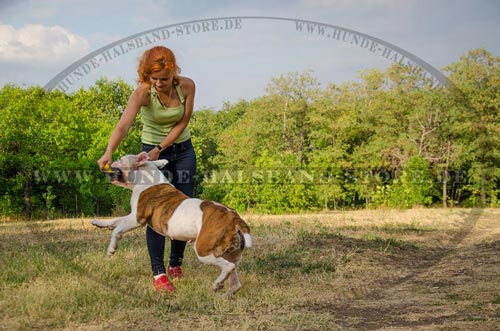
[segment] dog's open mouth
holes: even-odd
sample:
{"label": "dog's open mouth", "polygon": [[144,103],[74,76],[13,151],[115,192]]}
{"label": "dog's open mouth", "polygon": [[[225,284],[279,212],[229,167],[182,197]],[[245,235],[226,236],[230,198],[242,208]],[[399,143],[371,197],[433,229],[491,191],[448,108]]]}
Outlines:
{"label": "dog's open mouth", "polygon": [[123,174],[121,170],[118,168],[110,167],[108,167],[102,170],[108,177],[111,181],[111,182],[116,181],[120,182],[123,178]]}

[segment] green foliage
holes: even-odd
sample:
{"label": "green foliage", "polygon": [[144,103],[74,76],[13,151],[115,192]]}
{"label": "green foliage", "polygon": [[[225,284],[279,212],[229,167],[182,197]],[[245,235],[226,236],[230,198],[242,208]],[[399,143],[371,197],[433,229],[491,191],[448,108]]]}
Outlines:
{"label": "green foliage", "polygon": [[431,205],[433,201],[433,197],[437,195],[431,170],[427,161],[422,156],[414,156],[407,161],[402,170],[402,174],[390,185],[378,190],[378,199],[383,199],[381,204],[392,207],[409,208],[417,206],[427,206]]}
{"label": "green foliage", "polygon": [[[29,217],[54,217],[58,215],[76,215],[109,214],[113,207],[114,201],[109,201],[108,191],[111,189],[98,169],[95,160],[102,154],[112,129],[117,121],[131,91],[131,87],[121,81],[115,82],[100,80],[89,90],[81,90],[69,95],[57,91],[48,93],[37,87],[25,89],[7,85],[0,90],[0,151],[0,191],[1,201],[0,216],[4,217],[24,214]],[[124,149],[138,149],[136,127],[119,152],[123,153]]]}
{"label": "green foliage", "polygon": [[[454,87],[436,87],[417,70],[395,64],[385,71],[367,70],[361,73],[360,81],[322,87],[310,71],[289,73],[271,80],[264,95],[256,99],[224,104],[222,110],[204,109],[194,112],[190,127],[198,161],[197,196],[225,203],[237,210],[276,213],[295,213],[303,211],[385,206],[403,208],[438,203],[456,206],[499,206],[500,195],[500,59],[484,50],[474,50],[446,68]],[[45,91],[36,87],[24,89],[6,84],[0,91],[0,217],[18,216],[53,217],[60,215],[121,214],[127,212],[130,192],[109,185],[95,163],[105,149],[110,135],[127,103],[132,87],[123,82],[100,79],[94,86],[69,94]],[[140,120],[135,122],[128,135],[116,152],[115,157],[140,151]]]}
{"label": "green foliage", "polygon": [[468,176],[467,191],[471,195],[468,199],[472,205],[478,205],[483,206],[492,205],[498,200],[499,194],[500,171],[498,166],[500,162],[500,130],[500,57],[495,57],[483,48],[471,51],[459,61],[450,65],[445,69],[450,73],[450,77],[460,93],[456,92],[464,110],[461,121],[456,128],[457,134],[461,136],[464,145],[463,160],[467,167]]}

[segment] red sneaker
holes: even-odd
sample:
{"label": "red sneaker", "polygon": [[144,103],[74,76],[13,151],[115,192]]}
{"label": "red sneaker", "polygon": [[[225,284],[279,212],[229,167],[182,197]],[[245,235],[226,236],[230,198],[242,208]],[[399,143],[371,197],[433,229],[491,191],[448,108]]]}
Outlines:
{"label": "red sneaker", "polygon": [[162,274],[159,278],[154,280],[153,283],[156,289],[159,293],[166,292],[174,292],[175,290],[175,288],[174,287],[165,274]]}
{"label": "red sneaker", "polygon": [[172,278],[174,278],[178,279],[183,278],[183,272],[180,266],[171,267],[169,266],[167,271],[169,276]]}

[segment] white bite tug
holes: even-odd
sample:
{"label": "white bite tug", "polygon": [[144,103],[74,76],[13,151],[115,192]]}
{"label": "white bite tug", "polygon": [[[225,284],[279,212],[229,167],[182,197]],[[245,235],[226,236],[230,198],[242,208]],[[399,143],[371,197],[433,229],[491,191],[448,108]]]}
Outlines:
{"label": "white bite tug", "polygon": [[147,225],[157,233],[174,239],[186,241],[194,241],[194,247],[196,255],[201,262],[218,266],[222,271],[211,287],[216,291],[223,289],[225,280],[229,278],[229,288],[226,294],[231,295],[237,292],[241,287],[237,273],[237,268],[240,262],[243,249],[251,247],[252,243],[249,227],[236,211],[218,203],[188,197],[171,185],[168,180],[159,169],[167,164],[167,160],[148,161],[147,153],[142,153],[138,155],[127,155],[114,162],[109,169],[104,170],[110,177],[112,183],[132,190],[131,202],[131,214],[108,221],[92,220],[92,225],[113,230],[107,252],[110,256],[116,251],[118,243],[123,234],[139,227]]}

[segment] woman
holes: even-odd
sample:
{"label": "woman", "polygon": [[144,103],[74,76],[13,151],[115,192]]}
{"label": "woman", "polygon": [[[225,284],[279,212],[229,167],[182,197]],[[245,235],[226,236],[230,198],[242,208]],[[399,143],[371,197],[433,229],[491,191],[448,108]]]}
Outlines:
{"label": "woman", "polygon": [[[194,197],[194,178],[196,171],[196,156],[191,142],[188,124],[192,115],[195,91],[195,84],[191,79],[177,75],[181,71],[176,63],[175,56],[171,50],[162,46],[157,46],[144,52],[138,68],[139,86],[132,94],[124,112],[109,140],[106,151],[102,157],[97,161],[101,169],[112,162],[112,154],[126,136],[140,110],[143,124],[142,133],[142,150],[148,152],[150,160],[165,159],[169,161],[166,167],[162,170],[174,186],[189,197]],[[166,274],[167,272],[173,278],[182,278],[183,274],[181,267],[186,245],[184,241],[171,240],[171,250],[168,270],[165,270],[164,259],[165,237],[155,232],[147,226],[146,237],[148,251],[150,256],[155,286],[159,292],[175,291]]]}

